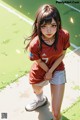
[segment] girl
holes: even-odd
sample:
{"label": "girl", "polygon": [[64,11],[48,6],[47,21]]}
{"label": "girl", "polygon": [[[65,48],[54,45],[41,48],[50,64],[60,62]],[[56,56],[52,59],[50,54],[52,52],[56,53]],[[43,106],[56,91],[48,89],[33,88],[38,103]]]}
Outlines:
{"label": "girl", "polygon": [[66,49],[70,46],[69,39],[69,33],[65,30],[63,30],[61,24],[61,20],[59,12],[55,6],[47,4],[45,4],[38,9],[34,23],[34,27],[33,32],[30,38],[31,39],[30,43],[26,46],[26,49],[29,48],[29,56],[30,60],[34,60],[34,62],[29,75],[29,81],[32,86],[34,93],[36,97],[35,100],[34,100],[28,104],[25,108],[27,111],[31,111],[34,110],[40,106],[41,106],[47,103],[47,99],[43,94],[43,86],[45,86],[49,81],[51,90],[52,113],[54,120],[59,120],[61,119],[61,115],[60,111],[63,97],[66,80],[65,75],[65,70],[64,66],[63,61],[62,61],[65,55],[66,51]]}

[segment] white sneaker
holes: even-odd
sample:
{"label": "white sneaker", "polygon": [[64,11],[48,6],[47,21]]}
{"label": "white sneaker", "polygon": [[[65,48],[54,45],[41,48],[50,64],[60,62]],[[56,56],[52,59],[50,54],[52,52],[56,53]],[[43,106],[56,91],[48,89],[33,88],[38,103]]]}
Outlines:
{"label": "white sneaker", "polygon": [[38,108],[39,107],[47,104],[47,98],[45,96],[42,101],[40,101],[36,100],[36,99],[29,103],[25,108],[27,111],[32,111]]}

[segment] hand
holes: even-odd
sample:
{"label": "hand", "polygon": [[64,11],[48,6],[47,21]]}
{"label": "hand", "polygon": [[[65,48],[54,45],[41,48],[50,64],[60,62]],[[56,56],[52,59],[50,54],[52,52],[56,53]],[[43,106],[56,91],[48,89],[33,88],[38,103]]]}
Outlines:
{"label": "hand", "polygon": [[47,80],[51,80],[52,76],[52,73],[49,71],[45,74],[44,79]]}

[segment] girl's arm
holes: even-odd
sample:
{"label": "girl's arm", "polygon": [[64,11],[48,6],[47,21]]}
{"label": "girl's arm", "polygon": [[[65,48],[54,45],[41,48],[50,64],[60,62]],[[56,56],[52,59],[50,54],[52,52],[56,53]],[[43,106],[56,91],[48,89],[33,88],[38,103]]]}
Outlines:
{"label": "girl's arm", "polygon": [[55,62],[49,70],[49,72],[51,72],[52,73],[58,66],[62,61],[65,55],[66,51],[64,50],[62,54]]}
{"label": "girl's arm", "polygon": [[45,79],[50,80],[52,78],[52,74],[54,71],[62,61],[65,55],[66,51],[65,49],[62,54],[55,62],[45,75]]}
{"label": "girl's arm", "polygon": [[48,72],[49,69],[47,65],[40,59],[35,61],[35,63],[36,61],[38,65],[46,72]]}

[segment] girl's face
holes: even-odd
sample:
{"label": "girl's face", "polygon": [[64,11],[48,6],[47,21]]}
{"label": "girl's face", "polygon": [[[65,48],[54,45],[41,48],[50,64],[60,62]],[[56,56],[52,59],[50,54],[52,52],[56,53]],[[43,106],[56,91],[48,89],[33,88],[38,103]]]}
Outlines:
{"label": "girl's face", "polygon": [[45,39],[49,39],[53,37],[55,34],[57,30],[57,25],[54,19],[53,18],[51,23],[46,23],[48,24],[43,23],[41,26],[41,32]]}

